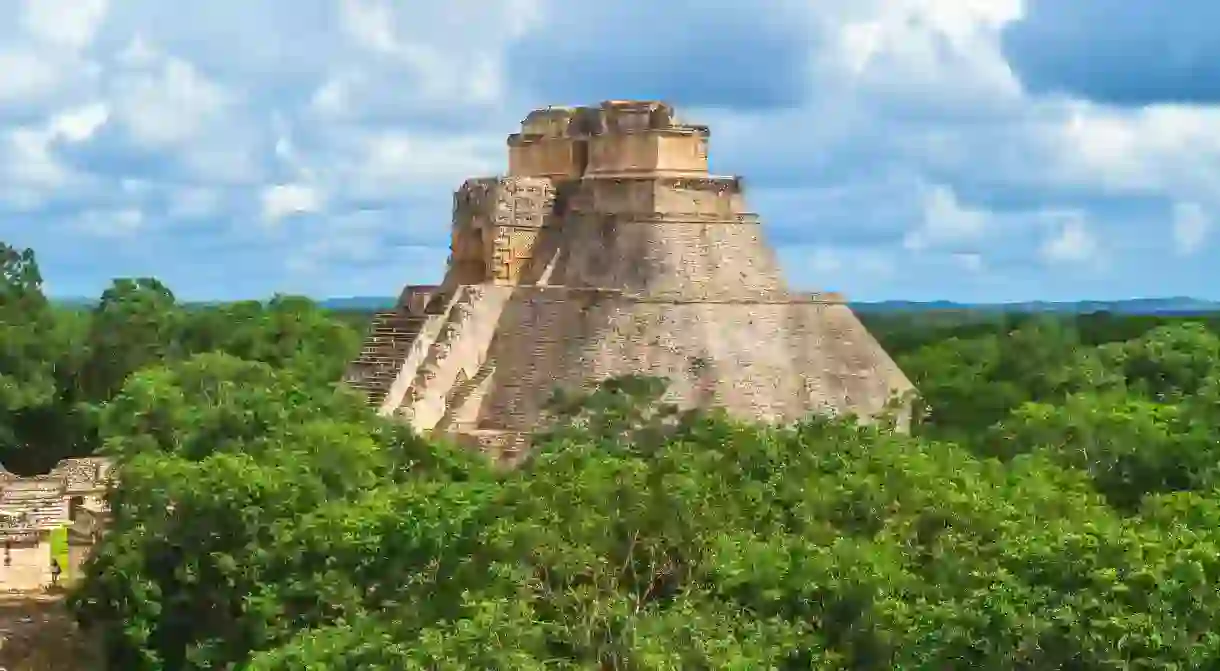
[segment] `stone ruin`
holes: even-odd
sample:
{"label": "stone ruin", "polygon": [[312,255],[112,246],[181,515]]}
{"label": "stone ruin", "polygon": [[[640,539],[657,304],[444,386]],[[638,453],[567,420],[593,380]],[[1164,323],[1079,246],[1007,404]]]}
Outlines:
{"label": "stone ruin", "polygon": [[660,102],[610,101],[595,107],[553,107],[530,112],[519,133],[510,134],[508,176],[468,179],[455,194],[450,259],[439,286],[406,286],[395,309],[375,315],[360,355],[347,372],[347,383],[365,392],[380,414],[409,422],[417,431],[445,433],[511,462],[544,419],[545,404],[555,388],[588,388],[602,379],[628,374],[656,375],[670,380],[669,399],[684,406],[720,406],[737,417],[774,422],[793,421],[818,412],[877,416],[893,398],[913,393],[913,386],[837,294],[802,294],[787,290],[774,253],[764,241],[758,216],[746,210],[741,178],[708,174],[708,127],[678,123],[671,106]]}
{"label": "stone ruin", "polygon": [[[3,544],[3,553],[0,557],[0,591],[26,592],[40,590],[56,582],[63,584],[79,576],[79,570],[103,531],[110,516],[105,496],[111,481],[111,461],[102,457],[63,459],[47,474],[29,477],[19,477],[0,466],[0,540]],[[51,565],[53,553],[51,534],[58,529],[64,530],[67,549],[67,565],[62,565],[60,580],[53,580]]]}

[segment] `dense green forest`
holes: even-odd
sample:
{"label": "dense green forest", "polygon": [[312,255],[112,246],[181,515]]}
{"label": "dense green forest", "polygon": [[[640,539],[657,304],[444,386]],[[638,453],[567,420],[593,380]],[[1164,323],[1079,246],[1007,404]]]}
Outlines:
{"label": "dense green forest", "polygon": [[153,279],[119,280],[87,311],[55,307],[45,298],[33,253],[0,246],[0,460],[13,471],[38,472],[64,456],[103,453],[120,460],[121,483],[112,494],[113,522],[71,603],[82,623],[102,637],[112,669],[167,669],[1220,669],[1220,319],[942,314],[872,315],[869,325],[921,390],[921,413],[910,435],[815,416],[792,427],[738,423],[716,412],[680,413],[659,403],[663,380],[614,379],[555,410],[554,423],[537,437],[538,454],[515,472],[492,471],[481,459],[375,418],[358,396],[334,383],[359,344],[364,315],[333,315],[298,297],[191,309]]}

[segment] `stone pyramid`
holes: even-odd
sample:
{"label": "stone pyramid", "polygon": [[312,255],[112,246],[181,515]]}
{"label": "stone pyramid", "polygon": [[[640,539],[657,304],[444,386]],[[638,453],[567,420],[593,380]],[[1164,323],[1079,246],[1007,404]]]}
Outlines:
{"label": "stone pyramid", "polygon": [[793,421],[816,411],[874,416],[893,398],[913,391],[912,385],[837,294],[798,294],[787,290],[773,252],[764,241],[758,216],[747,211],[740,178],[708,174],[708,127],[677,123],[672,107],[660,102],[610,101],[595,107],[554,107],[533,111],[509,140],[509,175],[467,180],[455,194],[450,260],[443,282],[437,286],[406,286],[395,310],[376,315],[359,358],[351,366],[346,381],[365,392],[381,414],[409,421],[418,431],[445,432],[511,460],[543,418],[544,405],[555,388],[586,388],[608,377],[638,372],[670,379],[670,398],[684,406],[717,405],[737,416],[766,421]]}

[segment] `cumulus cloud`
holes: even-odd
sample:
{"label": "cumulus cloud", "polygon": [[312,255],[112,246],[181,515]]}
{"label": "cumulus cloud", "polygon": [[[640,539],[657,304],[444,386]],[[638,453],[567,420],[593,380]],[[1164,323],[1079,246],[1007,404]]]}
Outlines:
{"label": "cumulus cloud", "polygon": [[275,222],[288,216],[300,214],[318,213],[323,207],[323,197],[315,188],[301,184],[277,184],[264,189],[261,200],[263,218],[271,222]]}
{"label": "cumulus cloud", "polygon": [[[791,0],[717,7],[689,2],[572,3],[555,0],[459,0],[411,5],[387,0],[214,0],[186,11],[162,0],[19,0],[13,20],[0,28],[0,240],[45,248],[46,273],[65,294],[96,294],[113,275],[159,274],[185,297],[262,296],[286,290],[318,294],[395,293],[403,282],[435,282],[446,257],[451,192],[465,178],[504,171],[505,137],[532,107],[635,97],[668,99],[689,119],[712,125],[711,161],[716,172],[742,175],[791,281],[803,289],[839,289],[856,298],[1027,299],[1093,295],[1206,293],[1213,251],[1207,244],[1220,199],[1220,101],[1216,101],[1216,43],[1205,31],[1211,6],[1190,0],[1180,7],[1098,0],[834,0],[816,4]],[[123,252],[95,258],[54,248],[68,235],[121,235]]]}
{"label": "cumulus cloud", "polygon": [[1220,103],[1220,41],[1215,40],[1215,27],[1220,21],[1220,5],[1202,0],[1184,0],[1180,2],[1133,2],[1122,0],[1027,0],[1027,19],[1009,26],[1003,36],[1004,52],[1031,91],[1067,94],[1125,106],[1140,106],[1152,103]]}
{"label": "cumulus cloud", "polygon": [[1079,263],[1095,260],[1098,252],[1098,242],[1082,217],[1078,216],[1067,216],[1057,224],[1055,233],[1045,241],[1041,248],[1042,257],[1052,263]]}
{"label": "cumulus cloud", "polygon": [[4,72],[5,76],[0,78],[0,104],[10,104],[33,101],[43,97],[52,91],[59,82],[60,74],[55,65],[41,58],[33,50],[15,49],[10,47],[7,51],[0,49],[0,72]]}
{"label": "cumulus cloud", "polygon": [[[222,87],[199,72],[190,62],[174,57],[159,58],[153,51],[127,60],[134,66],[115,75],[111,95],[115,102],[117,115],[134,142],[142,147],[161,148],[184,143],[197,138],[210,122],[215,122],[230,102],[229,94]],[[136,48],[146,48],[137,43]]]}
{"label": "cumulus cloud", "polygon": [[535,24],[534,30],[508,47],[509,69],[513,84],[535,99],[580,102],[619,98],[674,99],[693,106],[739,109],[765,109],[797,106],[810,97],[807,81],[813,73],[811,45],[821,39],[806,4],[792,0],[772,0],[764,11],[748,4],[724,4],[712,9],[706,5],[685,0],[676,2],[546,3],[545,21]]}
{"label": "cumulus cloud", "polygon": [[145,223],[144,213],[138,209],[132,208],[109,210],[88,210],[79,214],[73,223],[73,231],[89,237],[102,238],[126,238],[138,232]]}
{"label": "cumulus cloud", "polygon": [[78,51],[90,45],[106,15],[107,0],[24,0],[19,14],[22,27],[32,36],[55,47]]}
{"label": "cumulus cloud", "polygon": [[1172,230],[1174,245],[1180,255],[1191,255],[1199,252],[1206,241],[1213,225],[1213,221],[1206,211],[1197,203],[1175,203],[1173,210],[1173,226]]}
{"label": "cumulus cloud", "polygon": [[945,186],[938,186],[928,190],[924,199],[921,225],[906,235],[903,241],[904,247],[910,250],[922,250],[931,246],[950,245],[963,242],[970,242],[984,235],[988,222],[989,212],[962,205],[953,191]]}

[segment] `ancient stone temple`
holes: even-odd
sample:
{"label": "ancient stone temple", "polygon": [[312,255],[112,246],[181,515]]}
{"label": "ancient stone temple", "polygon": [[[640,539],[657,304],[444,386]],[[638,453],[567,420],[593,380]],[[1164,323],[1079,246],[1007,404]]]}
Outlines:
{"label": "ancient stone temple", "polygon": [[[65,585],[79,577],[80,568],[109,521],[109,511],[105,496],[111,480],[111,463],[104,457],[63,459],[48,474],[21,478],[0,466],[0,538],[3,542],[3,553],[0,562],[0,591],[35,591],[54,584]],[[56,576],[52,568],[52,559],[59,564],[60,574]]]}
{"label": "ancient stone temple", "polygon": [[708,127],[678,123],[670,106],[657,102],[611,101],[597,106],[534,110],[509,139],[508,176],[470,179],[455,194],[449,267],[440,286],[406,286],[395,310],[376,315],[359,359],[353,363],[346,380],[365,392],[382,414],[400,417],[421,431],[441,431],[511,459],[543,418],[544,406],[555,387],[584,388],[611,376],[639,373],[669,378],[671,399],[683,405],[717,405],[740,417],[789,422],[819,411],[874,416],[894,397],[912,392],[912,385],[837,294],[799,294],[787,290],[773,252],[764,241],[758,217],[747,210],[740,178],[708,174]]}

